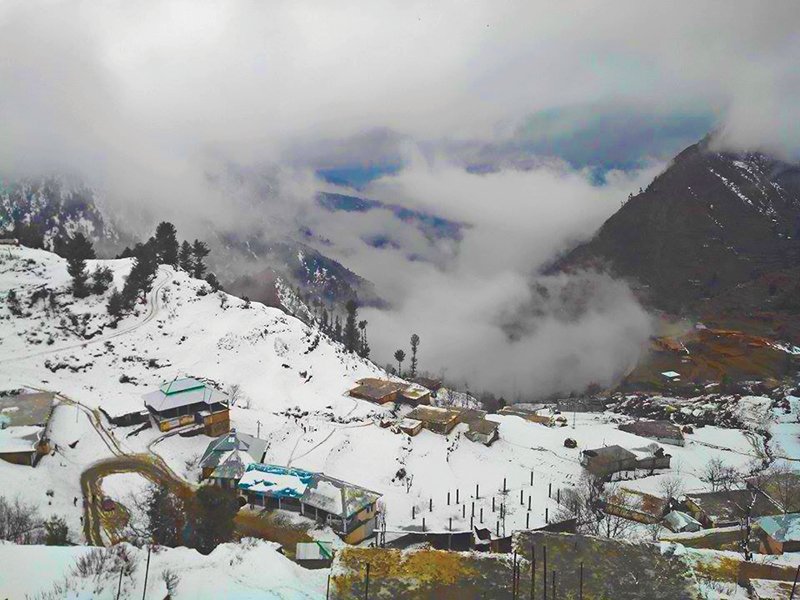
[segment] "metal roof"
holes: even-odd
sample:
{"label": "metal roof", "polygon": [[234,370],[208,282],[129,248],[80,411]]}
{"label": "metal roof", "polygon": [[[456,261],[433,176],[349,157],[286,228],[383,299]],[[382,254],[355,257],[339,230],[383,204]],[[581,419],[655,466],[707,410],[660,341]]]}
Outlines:
{"label": "metal roof", "polygon": [[202,403],[209,405],[220,403],[227,403],[227,394],[216,390],[194,379],[189,378],[162,384],[159,389],[143,395],[142,397],[146,406],[157,412],[161,412],[184,406]]}
{"label": "metal roof", "polygon": [[756,524],[771,537],[779,542],[793,542],[800,541],[800,513],[767,516],[757,519]]}

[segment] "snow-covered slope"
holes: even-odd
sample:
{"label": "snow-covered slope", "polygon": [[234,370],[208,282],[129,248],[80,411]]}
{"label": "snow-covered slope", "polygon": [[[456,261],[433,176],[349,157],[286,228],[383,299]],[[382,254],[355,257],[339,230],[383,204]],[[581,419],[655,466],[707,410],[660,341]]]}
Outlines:
{"label": "snow-covered slope", "polygon": [[[15,564],[13,569],[4,570],[0,580],[0,598],[91,598],[97,600],[114,600],[120,588],[122,598],[142,598],[145,592],[148,598],[165,598],[169,592],[164,574],[175,574],[172,580],[174,597],[207,600],[223,598],[285,600],[320,599],[325,597],[327,571],[309,571],[298,566],[278,552],[274,543],[247,539],[242,544],[223,544],[207,556],[186,548],[160,548],[151,555],[147,587],[144,582],[148,551],[127,545],[109,549],[77,547],[17,546],[0,542],[0,565]],[[132,572],[123,574],[120,587],[119,567],[123,562]]]}
{"label": "snow-covered slope", "polygon": [[[578,461],[581,449],[613,444],[636,448],[653,442],[616,429],[619,416],[605,413],[578,416],[574,429],[549,428],[514,416],[489,416],[499,422],[500,440],[490,447],[468,441],[460,424],[446,437],[425,430],[413,438],[377,426],[378,419],[392,409],[348,397],[345,392],[362,376],[385,376],[378,367],[353,355],[303,323],[278,310],[222,294],[204,293],[208,285],[162,266],[148,302],[111,329],[101,296],[75,302],[66,291],[68,280],[65,261],[47,252],[17,248],[0,250],[0,293],[16,289],[26,316],[12,316],[4,305],[0,310],[0,390],[28,386],[54,390],[85,405],[113,415],[143,409],[141,395],[163,381],[183,374],[206,378],[224,388],[237,383],[244,393],[231,410],[232,426],[268,440],[266,461],[314,470],[381,492],[389,532],[420,528],[425,517],[427,530],[468,530],[474,501],[476,525],[483,510],[484,526],[496,528],[497,516],[491,506],[506,503],[506,530],[545,524],[545,508],[552,516],[558,507],[547,491],[576,483],[583,471]],[[710,458],[720,456],[726,463],[742,467],[755,457],[749,441],[741,431],[706,427],[689,436],[685,447],[668,449],[687,488],[702,488],[698,473]],[[116,443],[130,452],[156,451],[176,472],[192,480],[197,474],[197,460],[210,438],[165,436],[153,429],[132,435],[134,428],[114,429]],[[24,493],[32,469],[0,463],[0,478],[16,482],[9,488]],[[64,451],[75,479],[87,463],[102,457],[77,454],[81,447]],[[46,457],[34,471],[40,486],[45,486],[54,457]],[[127,260],[101,262],[113,269],[118,286],[131,264]],[[48,298],[28,306],[32,292],[44,286],[57,292],[54,303]],[[655,491],[663,474],[631,481],[632,486]],[[576,438],[578,448],[564,448],[565,437]],[[67,487],[57,495],[73,499]]]}

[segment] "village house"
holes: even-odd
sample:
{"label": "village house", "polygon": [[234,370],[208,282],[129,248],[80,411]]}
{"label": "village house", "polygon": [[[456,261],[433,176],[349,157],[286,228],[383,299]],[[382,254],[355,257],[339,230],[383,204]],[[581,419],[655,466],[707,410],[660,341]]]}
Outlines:
{"label": "village house", "polygon": [[726,490],[711,492],[686,494],[686,505],[690,514],[707,528],[725,527],[738,525],[740,521],[748,516],[755,519],[761,517],[780,513],[780,508],[765,494],[759,490],[747,489],[739,490]]}
{"label": "village house", "polygon": [[391,402],[406,402],[415,406],[431,404],[431,392],[423,386],[374,378],[365,378],[358,381],[359,385],[348,392],[351,397],[369,401],[379,404],[385,404]]}
{"label": "village house", "polygon": [[419,420],[413,419],[406,417],[401,420],[397,425],[399,431],[408,435],[412,437],[417,435],[421,431],[423,427],[423,423]]}
{"label": "village house", "polygon": [[267,447],[266,441],[247,434],[237,432],[234,428],[227,433],[210,442],[200,461],[201,473],[201,479],[207,479],[214,485],[231,489],[236,488],[248,465],[255,463],[263,463]]}
{"label": "village house", "polygon": [[435,397],[437,392],[442,388],[442,380],[423,376],[419,376],[411,380],[415,383],[424,387],[430,391],[433,397]]}
{"label": "village house", "polygon": [[381,494],[328,476],[299,469],[263,464],[252,464],[247,467],[237,486],[250,505],[273,509],[291,510],[328,526],[349,544],[357,544],[373,535],[376,527],[378,500]]}
{"label": "village house", "polygon": [[636,490],[625,488],[619,488],[602,502],[602,508],[604,512],[644,524],[660,523],[667,512],[669,505],[668,500]]}
{"label": "village house", "polygon": [[600,397],[586,397],[584,398],[570,398],[557,400],[555,407],[556,410],[562,413],[588,413],[603,412],[606,408],[607,399]]}
{"label": "village house", "polygon": [[418,406],[407,415],[407,419],[413,419],[421,422],[423,427],[433,432],[445,435],[449,434],[452,430],[459,422],[461,411],[431,406]]}
{"label": "village house", "polygon": [[36,466],[40,458],[50,452],[49,433],[50,422],[54,408],[54,393],[21,393],[12,395],[0,396],[0,459],[13,464]]}
{"label": "village house", "polygon": [[642,437],[652,439],[660,443],[682,446],[685,444],[683,433],[680,428],[671,422],[666,420],[649,421],[647,420],[641,420],[630,423],[618,425],[620,430],[626,432]]}
{"label": "village house", "polygon": [[666,469],[670,468],[671,460],[672,456],[664,452],[664,449],[654,443],[644,447],[630,449],[636,456],[636,468],[651,471],[658,469]]}
{"label": "village house", "polygon": [[613,445],[600,448],[585,450],[581,452],[580,460],[580,464],[593,474],[603,477],[605,477],[617,472],[635,470],[637,465],[637,458],[634,453],[618,445]]}
{"label": "village house", "polygon": [[664,525],[674,533],[695,532],[702,530],[702,524],[687,513],[680,511],[673,510],[664,517]]}
{"label": "village house", "polygon": [[757,519],[755,523],[756,534],[760,540],[760,547],[759,552],[765,554],[774,554],[779,555],[785,552],[800,552],[800,513],[787,514],[761,517]]}
{"label": "village house", "polygon": [[484,419],[470,421],[468,425],[470,427],[464,436],[471,441],[489,446],[499,438],[499,423]]}
{"label": "village house", "polygon": [[194,378],[183,378],[164,383],[156,390],[142,396],[145,405],[160,431],[165,432],[179,427],[196,423],[203,426],[204,434],[211,436],[218,436],[230,429],[228,398],[226,394],[217,390]]}
{"label": "village house", "polygon": [[356,398],[382,404],[390,402],[397,402],[400,391],[407,386],[403,383],[373,378],[365,378],[358,381],[358,386],[349,391],[349,395]]}

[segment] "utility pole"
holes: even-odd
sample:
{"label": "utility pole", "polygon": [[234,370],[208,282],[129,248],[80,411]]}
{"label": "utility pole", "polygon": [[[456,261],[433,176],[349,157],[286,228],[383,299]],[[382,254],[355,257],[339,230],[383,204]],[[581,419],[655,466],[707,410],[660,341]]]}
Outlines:
{"label": "utility pole", "polygon": [[262,424],[260,420],[257,420],[257,438],[260,438],[260,428]]}
{"label": "utility pole", "polygon": [[365,588],[364,599],[366,600],[368,599],[369,587],[369,583],[370,565],[368,562],[366,565],[366,569]]}
{"label": "utility pole", "polygon": [[150,561],[152,548],[152,545],[148,546],[148,551],[145,576],[143,592],[142,596],[142,600],[145,600],[147,582],[148,578]]}

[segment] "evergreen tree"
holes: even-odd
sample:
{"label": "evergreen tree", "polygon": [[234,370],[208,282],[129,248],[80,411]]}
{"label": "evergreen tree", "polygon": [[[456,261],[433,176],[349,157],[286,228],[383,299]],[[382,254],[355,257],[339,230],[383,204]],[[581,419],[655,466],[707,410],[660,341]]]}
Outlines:
{"label": "evergreen tree", "polygon": [[208,554],[218,545],[232,540],[234,532],[234,518],[238,512],[239,507],[236,495],[233,491],[215,486],[202,486],[196,494],[194,503],[195,525],[193,544],[196,549],[202,553]]}
{"label": "evergreen tree", "polygon": [[322,312],[321,321],[321,329],[324,333],[328,334],[330,331],[330,323],[329,314],[327,308],[323,308]]}
{"label": "evergreen tree", "polygon": [[365,320],[361,320],[358,324],[359,329],[361,333],[360,335],[359,348],[359,355],[364,358],[368,358],[370,352],[370,348],[367,341],[366,328],[368,322]]}
{"label": "evergreen tree", "polygon": [[154,246],[148,243],[139,248],[134,264],[125,282],[122,292],[122,296],[124,308],[128,309],[132,308],[137,297],[141,296],[146,297],[146,295],[151,289],[158,267],[157,259]]}
{"label": "evergreen tree", "polygon": [[193,263],[193,276],[197,279],[202,279],[207,268],[204,262],[205,257],[210,253],[210,251],[205,243],[196,239],[192,245]]}
{"label": "evergreen tree", "polygon": [[82,298],[88,296],[90,292],[87,282],[89,276],[86,267],[86,259],[95,259],[95,253],[91,243],[82,233],[78,232],[64,244],[63,250],[68,264],[67,269],[69,274],[72,278],[72,292],[76,298]]}
{"label": "evergreen tree", "polygon": [[352,352],[357,352],[359,345],[359,337],[357,325],[357,313],[358,305],[356,301],[352,299],[347,302],[345,307],[347,314],[344,330],[344,343],[347,349]]}
{"label": "evergreen tree", "polygon": [[417,359],[417,352],[420,340],[419,336],[416,334],[412,334],[410,341],[412,354],[411,357],[410,375],[412,378],[416,377],[418,364]]}
{"label": "evergreen tree", "polygon": [[64,519],[53,515],[51,518],[44,522],[45,534],[45,545],[50,546],[64,546],[69,545],[68,527]]}
{"label": "evergreen tree", "polygon": [[340,341],[342,340],[342,327],[340,319],[338,315],[336,315],[335,320],[333,332],[335,340]]}
{"label": "evergreen tree", "polygon": [[16,292],[14,289],[8,291],[6,298],[6,302],[9,310],[13,315],[18,316],[22,316],[22,311],[20,302]]}
{"label": "evergreen tree", "polygon": [[158,263],[175,266],[178,264],[179,252],[179,246],[176,235],[176,228],[172,223],[164,221],[157,226],[155,237],[155,244]]}
{"label": "evergreen tree", "polygon": [[104,293],[109,289],[111,284],[113,281],[113,274],[109,267],[98,267],[92,274],[92,292],[99,295]]}
{"label": "evergreen tree", "polygon": [[107,310],[108,314],[116,319],[122,315],[124,308],[124,302],[122,294],[115,289],[110,296],[107,305]]}
{"label": "evergreen tree", "polygon": [[398,375],[402,378],[402,364],[405,359],[405,353],[402,349],[398,349],[394,354],[394,358],[398,363]]}
{"label": "evergreen tree", "polygon": [[180,268],[188,273],[192,273],[194,269],[192,246],[188,241],[183,241],[179,251],[178,264]]}
{"label": "evergreen tree", "polygon": [[182,534],[184,522],[184,509],[182,501],[171,492],[167,487],[159,485],[153,485],[148,488],[145,504],[145,511],[148,517],[148,531],[152,543],[165,546],[174,547],[182,544]]}
{"label": "evergreen tree", "polygon": [[211,286],[213,292],[217,292],[222,290],[222,286],[214,273],[210,273],[205,277],[205,281]]}

